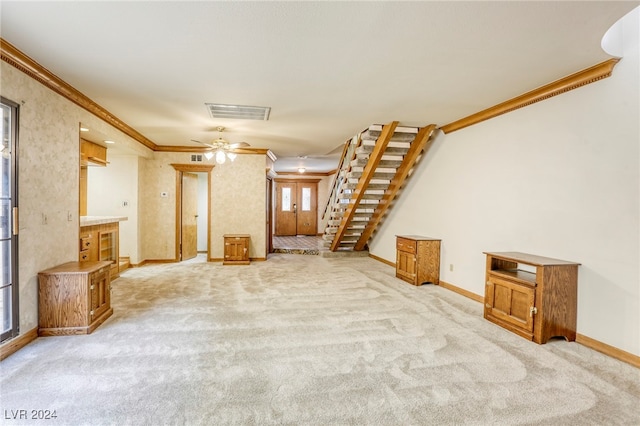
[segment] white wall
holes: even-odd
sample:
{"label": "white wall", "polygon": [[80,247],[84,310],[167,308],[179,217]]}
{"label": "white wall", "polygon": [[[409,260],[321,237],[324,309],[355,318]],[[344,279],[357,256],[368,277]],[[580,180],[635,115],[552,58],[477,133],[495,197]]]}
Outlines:
{"label": "white wall", "polygon": [[578,333],[640,356],[640,187],[639,68],[636,25],[636,48],[628,50],[611,77],[453,133],[437,137],[370,245],[372,254],[395,262],[395,234],[418,234],[442,238],[441,280],[480,295],[484,294],[484,251],[518,251],[580,262],[578,290]]}
{"label": "white wall", "polygon": [[92,216],[126,216],[128,220],[119,222],[119,257],[129,257],[133,264],[139,263],[138,247],[138,157],[133,155],[115,155],[107,152],[107,157],[109,164],[105,167],[88,167],[87,192],[87,215]]}

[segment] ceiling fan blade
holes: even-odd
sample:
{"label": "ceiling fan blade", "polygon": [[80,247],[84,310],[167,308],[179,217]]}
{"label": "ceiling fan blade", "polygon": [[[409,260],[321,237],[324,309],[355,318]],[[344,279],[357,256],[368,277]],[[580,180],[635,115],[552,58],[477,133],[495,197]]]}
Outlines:
{"label": "ceiling fan blade", "polygon": [[203,142],[197,140],[193,140],[193,139],[190,141],[194,142],[204,145],[210,148],[211,149],[215,148],[214,147],[213,145]]}
{"label": "ceiling fan blade", "polygon": [[249,147],[251,145],[246,142],[239,142],[237,143],[229,144],[229,148],[232,149]]}

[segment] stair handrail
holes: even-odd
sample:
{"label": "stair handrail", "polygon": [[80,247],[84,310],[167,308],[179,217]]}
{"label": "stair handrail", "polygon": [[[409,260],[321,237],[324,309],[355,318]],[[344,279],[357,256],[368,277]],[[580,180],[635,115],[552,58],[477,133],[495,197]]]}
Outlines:
{"label": "stair handrail", "polygon": [[347,180],[346,173],[350,166],[350,162],[355,154],[355,150],[361,142],[360,133],[349,140],[345,141],[338,167],[331,186],[332,188],[328,198],[322,218],[323,221],[327,219],[327,215],[339,197],[342,186]]}

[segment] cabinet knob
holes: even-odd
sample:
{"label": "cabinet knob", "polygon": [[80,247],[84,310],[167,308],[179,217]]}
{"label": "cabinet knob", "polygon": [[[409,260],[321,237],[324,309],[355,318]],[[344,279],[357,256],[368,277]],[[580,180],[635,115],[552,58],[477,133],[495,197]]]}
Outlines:
{"label": "cabinet knob", "polygon": [[535,307],[530,307],[530,317],[533,317],[533,315],[537,314],[537,308]]}

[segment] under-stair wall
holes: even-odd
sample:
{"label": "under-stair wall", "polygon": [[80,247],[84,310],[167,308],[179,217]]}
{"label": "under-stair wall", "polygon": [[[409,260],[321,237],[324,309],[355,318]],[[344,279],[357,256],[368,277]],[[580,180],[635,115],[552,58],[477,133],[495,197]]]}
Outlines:
{"label": "under-stair wall", "polygon": [[373,125],[346,143],[325,212],[326,225],[323,237],[326,246],[333,251],[361,251],[366,249],[368,240],[382,220],[387,210],[398,195],[403,184],[419,158],[435,129],[435,124],[423,128],[398,126],[398,122],[393,122],[387,125]]}

